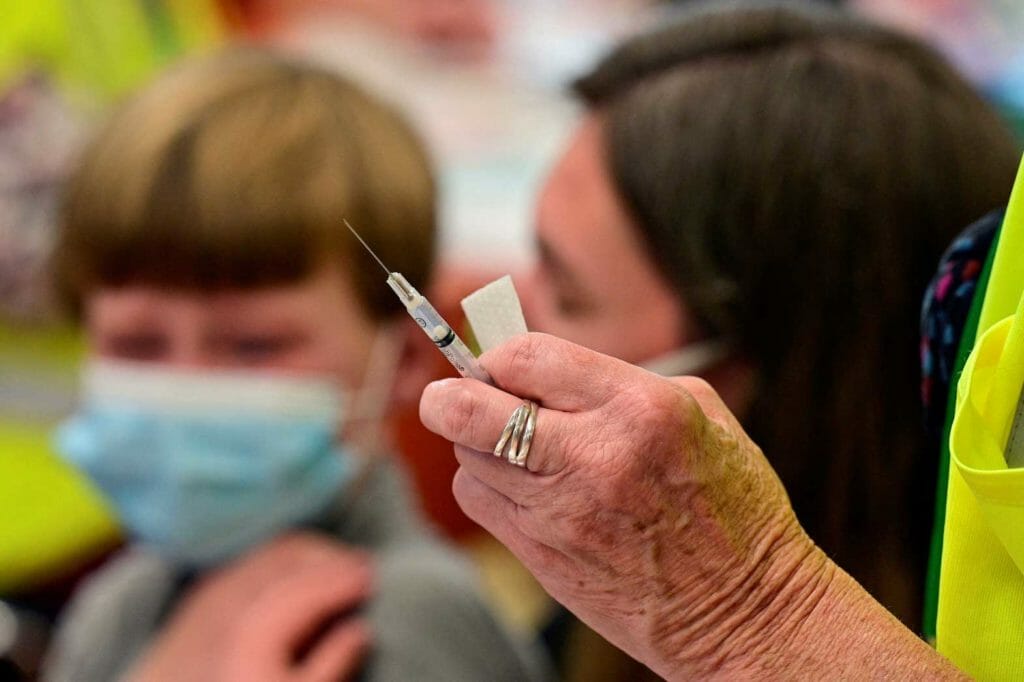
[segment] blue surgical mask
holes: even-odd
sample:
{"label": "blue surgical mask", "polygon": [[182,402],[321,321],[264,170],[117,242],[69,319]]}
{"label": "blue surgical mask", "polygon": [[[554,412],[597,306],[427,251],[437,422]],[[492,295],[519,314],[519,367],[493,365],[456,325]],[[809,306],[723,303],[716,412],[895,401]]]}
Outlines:
{"label": "blue surgical mask", "polygon": [[343,397],[330,381],[238,372],[188,372],[123,363],[99,362],[85,367],[82,406],[58,431],[56,442],[61,455],[86,474],[109,499],[134,539],[179,564],[191,567],[208,566],[229,559],[292,526],[316,519],[340,494],[358,466],[353,456],[337,442]]}

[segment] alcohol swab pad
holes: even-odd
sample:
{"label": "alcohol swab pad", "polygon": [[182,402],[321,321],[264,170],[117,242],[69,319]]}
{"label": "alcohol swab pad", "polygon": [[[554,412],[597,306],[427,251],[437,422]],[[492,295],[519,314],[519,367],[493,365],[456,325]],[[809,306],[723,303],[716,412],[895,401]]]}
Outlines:
{"label": "alcohol swab pad", "polygon": [[482,351],[486,351],[499,345],[512,337],[528,331],[523,315],[519,299],[510,276],[506,275],[462,299],[461,304]]}

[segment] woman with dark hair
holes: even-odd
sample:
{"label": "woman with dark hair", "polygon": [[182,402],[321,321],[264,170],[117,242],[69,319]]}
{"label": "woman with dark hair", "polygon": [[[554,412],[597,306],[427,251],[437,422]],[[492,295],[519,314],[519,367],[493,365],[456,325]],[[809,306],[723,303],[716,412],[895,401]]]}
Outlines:
{"label": "woman with dark hair", "polygon": [[[858,581],[905,622],[917,625],[938,453],[929,450],[920,417],[917,371],[919,301],[942,249],[965,224],[1006,201],[1018,156],[1012,137],[994,113],[938,55],[912,40],[833,11],[788,5],[708,10],[624,44],[577,86],[589,109],[543,190],[538,212],[539,259],[524,307],[532,328],[552,333],[522,335],[480,357],[495,385],[464,379],[435,382],[426,388],[419,407],[424,424],[456,444],[455,496],[464,510],[517,555],[552,596],[607,640],[665,679],[963,679],[958,671],[870,597]],[[941,652],[970,672],[972,659],[987,658],[1019,673],[1019,572],[1012,590],[962,592],[957,637]],[[960,567],[962,583],[994,557],[1005,572],[1010,559],[984,531]],[[1019,509],[1020,497],[990,485],[1005,523]],[[700,374],[665,379],[628,363],[648,365],[668,374]],[[976,467],[975,479],[987,484],[989,471]]]}
{"label": "woman with dark hair", "polygon": [[964,225],[1006,200],[1018,159],[1013,137],[994,112],[940,56],[909,38],[825,8],[799,8],[791,5],[704,11],[623,44],[575,86],[589,110],[545,187],[538,208],[539,261],[527,288],[526,313],[531,327],[670,374],[699,374],[713,385],[763,450],[787,489],[800,522],[824,551],[910,627],[918,627],[935,486],[935,454],[926,450],[919,405],[917,313],[925,286],[942,250]]}

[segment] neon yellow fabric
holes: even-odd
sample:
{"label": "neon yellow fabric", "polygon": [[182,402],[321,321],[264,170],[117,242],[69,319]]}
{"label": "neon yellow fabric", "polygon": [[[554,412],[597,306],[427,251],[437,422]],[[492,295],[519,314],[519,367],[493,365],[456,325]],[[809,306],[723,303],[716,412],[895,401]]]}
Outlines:
{"label": "neon yellow fabric", "polygon": [[56,456],[51,449],[51,434],[60,413],[35,413],[25,407],[19,397],[17,381],[35,377],[37,386],[73,401],[76,368],[84,351],[80,336],[74,329],[0,324],[0,385],[15,388],[0,404],[0,594],[13,592],[58,574],[89,555],[117,541],[118,531],[113,514],[104,501],[80,475]]}
{"label": "neon yellow fabric", "polygon": [[166,0],[156,3],[144,3],[139,0],[4,0],[0,15],[0,89],[27,68],[38,68],[55,76],[64,89],[81,100],[102,102],[138,86],[162,66],[178,55],[219,42],[224,37],[225,27],[213,0]]}
{"label": "neon yellow fabric", "polygon": [[1022,294],[1024,294],[1024,234],[1024,163],[1022,163],[1008,204],[998,249],[995,258],[989,286],[979,322],[978,336],[997,322],[1017,312]]}
{"label": "neon yellow fabric", "polygon": [[118,531],[113,514],[107,505],[79,474],[54,455],[50,447],[50,428],[0,421],[0,594],[15,591],[51,577],[80,559],[116,541]]}
{"label": "neon yellow fabric", "polygon": [[50,63],[51,55],[58,53],[60,44],[65,40],[65,26],[59,8],[59,0],[41,0],[34,2],[27,0],[9,0],[0,11],[0,91],[28,65]]}
{"label": "neon yellow fabric", "polygon": [[966,672],[981,680],[1024,679],[1024,469],[1008,469],[1004,457],[1004,449],[1024,382],[1024,167],[1022,165],[1006,214],[978,328],[977,341],[958,384],[957,405],[950,437],[951,463],[942,564],[937,629],[937,649]]}

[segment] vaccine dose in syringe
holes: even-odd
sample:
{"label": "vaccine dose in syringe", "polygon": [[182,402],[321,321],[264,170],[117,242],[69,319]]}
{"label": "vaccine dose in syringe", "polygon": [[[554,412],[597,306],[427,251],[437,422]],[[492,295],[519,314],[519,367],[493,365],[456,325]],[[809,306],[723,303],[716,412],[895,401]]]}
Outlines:
{"label": "vaccine dose in syringe", "polygon": [[419,293],[400,273],[390,271],[346,220],[345,224],[387,274],[387,283],[402,302],[408,313],[454,367],[461,376],[474,378],[487,383],[493,383],[490,377],[467,346],[424,296]]}

